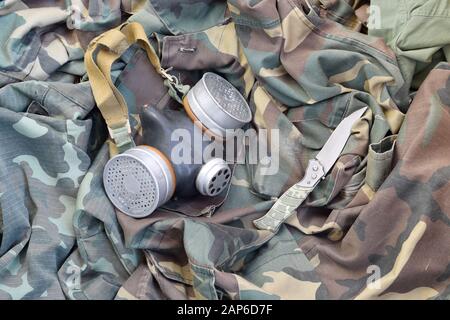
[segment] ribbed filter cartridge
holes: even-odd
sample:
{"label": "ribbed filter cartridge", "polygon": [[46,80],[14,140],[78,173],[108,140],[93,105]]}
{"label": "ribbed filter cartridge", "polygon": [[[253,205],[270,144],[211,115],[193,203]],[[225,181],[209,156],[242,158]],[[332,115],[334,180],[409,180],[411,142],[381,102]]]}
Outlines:
{"label": "ribbed filter cartridge", "polygon": [[200,121],[203,126],[215,135],[225,138],[227,129],[231,130],[240,128],[252,120],[252,113],[245,99],[237,89],[229,82],[216,74],[208,72],[204,74],[202,78],[188,93],[183,103],[188,114],[195,120]]}

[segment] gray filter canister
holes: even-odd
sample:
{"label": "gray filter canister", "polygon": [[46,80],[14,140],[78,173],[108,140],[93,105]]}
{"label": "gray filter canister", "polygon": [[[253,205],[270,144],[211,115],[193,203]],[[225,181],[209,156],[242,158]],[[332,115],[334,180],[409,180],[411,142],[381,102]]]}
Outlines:
{"label": "gray filter canister", "polygon": [[183,103],[188,114],[192,120],[201,122],[203,126],[215,135],[225,138],[227,129],[236,129],[240,128],[251,121],[252,115],[250,108],[245,99],[233,85],[223,78],[213,73],[208,72],[204,74],[202,78],[188,93]]}
{"label": "gray filter canister", "polygon": [[204,165],[202,167],[197,176],[196,181],[196,187],[199,192],[203,195],[213,197],[218,195],[225,190],[229,183],[231,179],[231,171],[229,167],[226,162],[222,159],[218,158],[213,158]]}
{"label": "gray filter canister", "polygon": [[114,157],[106,164],[103,175],[104,184],[107,195],[113,204],[122,212],[132,217],[139,218],[146,217],[170,199],[174,193],[176,184],[174,171],[170,163],[166,157],[156,149],[146,146],[139,146]]}

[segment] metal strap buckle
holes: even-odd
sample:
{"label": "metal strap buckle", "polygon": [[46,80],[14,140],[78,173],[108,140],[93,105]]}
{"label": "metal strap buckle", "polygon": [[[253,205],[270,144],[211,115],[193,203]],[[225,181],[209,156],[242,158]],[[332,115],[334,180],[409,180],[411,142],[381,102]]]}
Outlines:
{"label": "metal strap buckle", "polygon": [[178,85],[179,82],[178,78],[168,73],[169,72],[174,68],[172,67],[168,67],[170,68],[165,69],[161,67],[160,70],[160,74],[169,81],[177,85]]}
{"label": "metal strap buckle", "polygon": [[108,128],[109,135],[114,142],[118,147],[125,145],[131,142],[132,142],[131,133],[131,126],[129,121],[128,119],[125,125],[125,126],[114,129],[113,129],[109,127]]}

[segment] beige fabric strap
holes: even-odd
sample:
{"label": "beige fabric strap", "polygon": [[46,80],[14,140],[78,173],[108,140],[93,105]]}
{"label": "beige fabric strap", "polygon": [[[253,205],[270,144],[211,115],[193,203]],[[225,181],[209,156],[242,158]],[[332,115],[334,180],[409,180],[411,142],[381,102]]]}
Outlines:
{"label": "beige fabric strap", "polygon": [[159,58],[153,48],[150,44],[143,28],[139,23],[126,23],[114,29],[107,31],[91,41],[85,55],[85,63],[91,86],[95,100],[107,124],[110,136],[119,153],[135,146],[132,138],[127,105],[122,95],[112,82],[111,75],[111,68],[113,63],[132,45],[136,43],[145,50],[151,63],[159,74],[165,79],[165,83],[169,88],[169,93],[176,91],[176,97],[179,91],[182,97],[186,94],[189,88],[179,84],[177,79],[169,74],[161,67]]}

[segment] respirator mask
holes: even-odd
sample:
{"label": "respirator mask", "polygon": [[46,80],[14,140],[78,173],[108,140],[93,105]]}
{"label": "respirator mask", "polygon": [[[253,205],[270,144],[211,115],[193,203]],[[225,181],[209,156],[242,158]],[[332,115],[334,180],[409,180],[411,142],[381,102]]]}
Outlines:
{"label": "respirator mask", "polygon": [[[140,115],[142,128],[142,145],[129,149],[122,153],[111,158],[105,167],[103,178],[106,193],[114,206],[127,215],[137,218],[146,217],[170,200],[173,196],[189,198],[200,194],[204,196],[215,197],[226,191],[231,180],[232,171],[223,157],[215,157],[205,160],[203,156],[205,150],[213,143],[224,143],[229,137],[230,131],[241,128],[252,120],[252,113],[244,97],[228,81],[213,73],[205,73],[201,79],[187,94],[182,101],[184,108],[175,109],[165,108],[161,110],[151,106],[144,107]],[[202,139],[200,148],[196,147],[194,139],[204,134],[214,137],[214,141]],[[184,139],[174,139],[174,132],[182,132]],[[187,161],[177,159],[180,149],[187,153],[180,156]]]}

